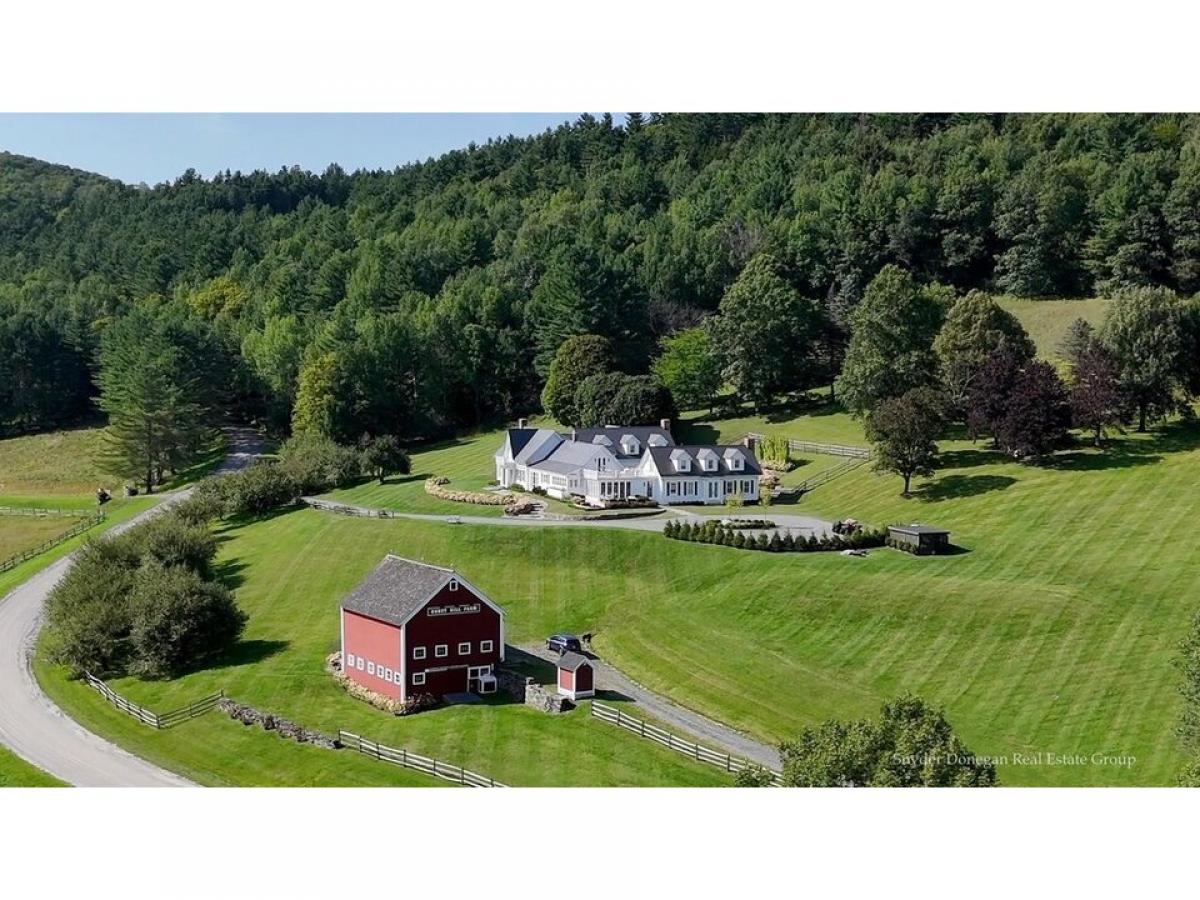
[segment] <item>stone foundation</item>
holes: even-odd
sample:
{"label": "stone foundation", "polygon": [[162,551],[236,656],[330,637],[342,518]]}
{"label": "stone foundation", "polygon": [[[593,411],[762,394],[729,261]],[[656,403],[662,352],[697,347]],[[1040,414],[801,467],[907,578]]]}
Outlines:
{"label": "stone foundation", "polygon": [[336,651],[326,659],[326,669],[346,692],[356,699],[362,700],[377,708],[398,716],[406,715],[436,706],[438,702],[437,698],[429,694],[418,694],[402,702],[375,692],[348,678],[343,672],[340,651]]}

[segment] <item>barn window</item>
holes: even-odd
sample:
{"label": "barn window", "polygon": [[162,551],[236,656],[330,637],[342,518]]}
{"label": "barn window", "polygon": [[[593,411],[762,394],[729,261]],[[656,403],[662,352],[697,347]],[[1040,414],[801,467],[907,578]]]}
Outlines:
{"label": "barn window", "polygon": [[451,579],[449,583],[449,591],[457,591],[459,586],[458,580]]}
{"label": "barn window", "polygon": [[458,644],[458,655],[469,655],[471,651],[471,646],[470,642],[462,642]]}
{"label": "barn window", "polygon": [[427,654],[425,646],[417,646],[413,648],[413,659],[419,660],[421,659],[425,659]]}
{"label": "barn window", "polygon": [[412,677],[412,682],[414,686],[420,686],[425,684],[425,673],[414,673]]}
{"label": "barn window", "polygon": [[393,682],[393,670],[390,668],[385,668],[384,673],[384,678],[386,682],[391,683]]}
{"label": "barn window", "polygon": [[492,652],[494,646],[493,641],[487,640],[489,641],[481,641],[480,644],[480,649],[479,647],[481,653],[487,653]]}
{"label": "barn window", "polygon": [[346,668],[355,668],[355,654],[347,654]]}
{"label": "barn window", "polygon": [[368,661],[367,666],[367,670],[368,674],[373,675],[375,674],[375,665],[373,661]]}
{"label": "barn window", "polygon": [[448,645],[443,644],[435,646],[435,657],[440,658],[448,657]]}
{"label": "barn window", "polygon": [[356,660],[356,669],[359,671],[363,671],[365,666],[365,661],[360,655]]}

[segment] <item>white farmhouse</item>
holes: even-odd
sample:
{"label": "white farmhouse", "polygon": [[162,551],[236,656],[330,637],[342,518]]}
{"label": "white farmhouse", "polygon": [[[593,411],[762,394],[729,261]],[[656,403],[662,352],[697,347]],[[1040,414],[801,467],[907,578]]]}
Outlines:
{"label": "white farmhouse", "polygon": [[738,445],[676,445],[671,435],[669,419],[656,426],[611,426],[573,430],[567,436],[550,429],[527,427],[523,419],[517,427],[508,430],[504,443],[495,454],[496,479],[501,486],[517,485],[527,490],[542,489],[549,495],[564,500],[575,498],[590,506],[603,506],[619,501],[644,498],[659,504],[723,504],[728,496],[739,495],[746,501],[758,501],[761,469],[752,449]]}

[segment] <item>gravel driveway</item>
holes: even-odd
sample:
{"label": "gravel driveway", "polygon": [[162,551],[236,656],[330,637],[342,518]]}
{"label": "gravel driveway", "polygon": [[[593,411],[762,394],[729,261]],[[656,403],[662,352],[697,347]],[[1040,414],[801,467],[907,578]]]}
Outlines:
{"label": "gravel driveway", "polygon": [[[595,659],[598,690],[614,691],[631,699],[646,713],[674,730],[682,731],[696,741],[714,749],[720,749],[776,770],[780,770],[781,764],[777,750],[734,729],[692,711],[656,694],[634,681],[619,670],[600,659]],[[552,663],[557,662],[558,654],[546,649],[544,645],[524,644],[519,649]]]}
{"label": "gravel driveway", "polygon": [[[91,787],[141,787],[184,786],[191,782],[133,755],[89,731],[71,719],[43,693],[32,672],[32,652],[41,627],[44,600],[72,564],[70,554],[41,571],[0,600],[0,743],[37,767],[70,784]],[[262,449],[261,437],[249,429],[228,429],[229,454],[218,473],[235,471],[248,465]],[[166,494],[158,505],[111,529],[108,534],[118,534],[153,516],[191,493],[187,489]]]}

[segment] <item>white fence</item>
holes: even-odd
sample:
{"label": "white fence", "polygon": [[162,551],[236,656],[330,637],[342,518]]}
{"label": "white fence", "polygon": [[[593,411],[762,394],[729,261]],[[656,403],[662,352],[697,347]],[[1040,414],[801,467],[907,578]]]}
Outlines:
{"label": "white fence", "polygon": [[[721,767],[732,773],[757,765],[743,758],[716,751],[699,744],[687,741],[667,731],[638,718],[629,715],[616,708],[594,700],[591,706],[592,715],[608,723],[616,725],[642,737],[656,742],[670,749],[702,762]],[[768,769],[774,777],[774,783],[779,787],[782,783],[782,773]]]}
{"label": "white fence", "polygon": [[475,787],[502,787],[506,786],[490,778],[435,759],[419,755],[403,749],[392,748],[364,738],[351,732],[339,731],[339,740],[344,746],[376,759],[411,769],[461,785]]}

